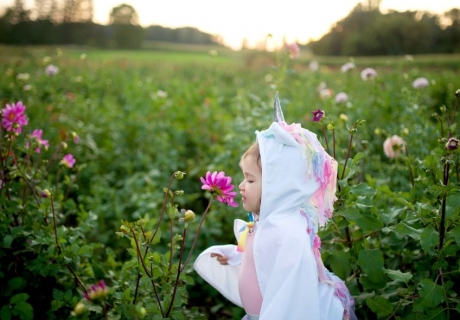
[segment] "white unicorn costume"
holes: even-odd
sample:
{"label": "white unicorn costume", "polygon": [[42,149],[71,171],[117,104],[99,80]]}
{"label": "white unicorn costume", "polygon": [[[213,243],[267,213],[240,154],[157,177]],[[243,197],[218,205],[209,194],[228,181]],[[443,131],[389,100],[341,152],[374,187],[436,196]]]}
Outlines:
{"label": "white unicorn costume", "polygon": [[[261,157],[262,173],[262,195],[259,219],[255,224],[253,247],[254,262],[262,300],[260,315],[248,319],[273,320],[295,319],[324,320],[357,319],[353,311],[354,302],[343,282],[324,267],[319,250],[321,242],[317,234],[319,226],[324,226],[332,214],[336,188],[337,162],[327,154],[317,139],[316,135],[297,124],[287,125],[284,121],[277,94],[275,100],[275,120],[267,130],[256,132]],[[239,267],[244,253],[239,251],[236,245],[212,246],[200,254],[193,266],[198,274],[234,304],[242,307],[238,286]],[[234,225],[235,236],[239,240],[241,232],[245,232],[246,222],[236,219]],[[217,253],[229,258],[228,265],[221,265],[215,258],[211,258],[211,253]]]}

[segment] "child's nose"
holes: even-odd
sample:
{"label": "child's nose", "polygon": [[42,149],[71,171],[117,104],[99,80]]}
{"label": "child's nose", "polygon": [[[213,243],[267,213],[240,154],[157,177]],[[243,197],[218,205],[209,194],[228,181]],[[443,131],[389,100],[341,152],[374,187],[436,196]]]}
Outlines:
{"label": "child's nose", "polygon": [[239,185],[239,190],[243,190],[244,182],[243,180]]}

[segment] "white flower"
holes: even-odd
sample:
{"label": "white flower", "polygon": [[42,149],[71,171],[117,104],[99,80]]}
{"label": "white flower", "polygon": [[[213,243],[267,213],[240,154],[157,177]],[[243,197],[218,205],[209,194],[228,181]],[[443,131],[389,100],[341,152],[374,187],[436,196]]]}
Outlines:
{"label": "white flower", "polygon": [[344,92],[339,92],[335,97],[335,102],[338,103],[344,103],[348,101],[348,95]]}
{"label": "white flower", "polygon": [[317,61],[313,60],[312,60],[309,65],[310,70],[315,71],[317,71],[319,68],[319,63]]}
{"label": "white flower", "polygon": [[427,78],[421,77],[422,78],[417,78],[412,84],[413,88],[418,89],[423,88],[429,85],[429,82]]}
{"label": "white flower", "polygon": [[45,72],[47,76],[52,76],[56,75],[59,71],[59,68],[58,67],[51,64],[47,66]]}
{"label": "white flower", "polygon": [[344,73],[345,73],[354,68],[355,68],[355,64],[352,62],[348,62],[341,66],[341,72]]}

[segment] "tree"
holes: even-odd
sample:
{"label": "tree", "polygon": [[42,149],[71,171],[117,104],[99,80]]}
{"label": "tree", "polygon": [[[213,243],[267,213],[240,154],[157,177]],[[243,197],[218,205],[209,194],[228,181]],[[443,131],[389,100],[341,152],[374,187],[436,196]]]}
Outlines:
{"label": "tree", "polygon": [[30,12],[29,10],[25,10],[24,5],[24,1],[22,0],[15,0],[13,7],[7,9],[2,19],[8,23],[12,24],[16,24],[22,22],[31,20],[30,19]]}
{"label": "tree", "polygon": [[36,19],[39,20],[48,20],[56,24],[59,20],[59,12],[56,0],[35,0],[35,5]]}
{"label": "tree", "polygon": [[136,11],[132,6],[126,4],[122,4],[118,6],[113,8],[110,14],[109,24],[114,24],[114,25],[118,24],[125,25],[137,25],[139,24],[139,20],[138,15]]}
{"label": "tree", "polygon": [[93,18],[93,4],[92,0],[64,0],[64,14],[63,21],[64,23],[87,22],[91,22]]}

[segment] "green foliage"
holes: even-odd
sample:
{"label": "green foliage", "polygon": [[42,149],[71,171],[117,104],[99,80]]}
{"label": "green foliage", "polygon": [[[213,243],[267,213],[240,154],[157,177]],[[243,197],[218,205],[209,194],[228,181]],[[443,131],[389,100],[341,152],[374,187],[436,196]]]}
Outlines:
{"label": "green foliage", "polygon": [[[425,68],[426,62],[415,55],[414,61],[354,59],[358,67],[376,64],[377,78],[364,82],[356,69],[341,74],[335,66],[347,61],[337,60],[313,73],[304,60],[290,61],[280,52],[269,56],[269,67],[253,59],[254,65],[213,63],[208,59],[203,63],[182,61],[178,64],[159,64],[147,59],[110,59],[110,53],[39,49],[13,52],[0,66],[0,97],[4,105],[23,101],[29,121],[19,136],[1,131],[0,254],[0,317],[30,319],[102,318],[175,319],[204,318],[239,319],[243,312],[230,304],[191,270],[190,265],[201,251],[215,243],[234,243],[233,218],[246,213],[223,206],[214,206],[202,223],[179,221],[185,208],[192,210],[201,219],[212,196],[202,192],[199,179],[207,171],[225,170],[236,184],[241,178],[238,165],[241,154],[254,141],[254,130],[266,128],[272,120],[272,102],[275,91],[279,91],[286,120],[300,122],[316,134],[337,160],[339,167],[337,199],[333,219],[321,232],[323,260],[329,269],[345,280],[355,299],[358,319],[448,319],[458,317],[460,220],[459,151],[444,148],[449,137],[458,137],[458,103],[453,93],[459,87],[456,73],[450,68],[451,62]],[[385,139],[398,134],[405,142],[406,150],[394,159],[386,156],[382,147]],[[322,81],[333,92],[347,92],[350,101],[341,104],[317,92]],[[108,287],[96,301],[90,303],[82,296],[102,278]],[[43,128],[43,139],[49,140],[49,149],[36,153],[32,130]],[[60,165],[60,159],[71,152],[77,161],[73,169]],[[311,122],[311,110],[323,109],[327,116],[319,123]],[[411,82],[419,77],[429,78],[429,87],[414,89]],[[53,76],[46,76],[45,69],[48,64],[59,66],[59,72]],[[188,173],[179,181],[170,175],[178,170]],[[51,193],[46,199],[41,196],[46,189]]]}

